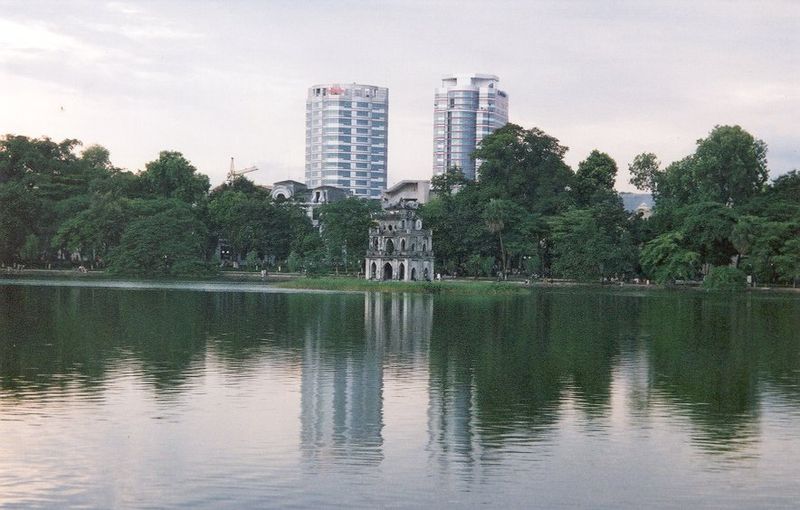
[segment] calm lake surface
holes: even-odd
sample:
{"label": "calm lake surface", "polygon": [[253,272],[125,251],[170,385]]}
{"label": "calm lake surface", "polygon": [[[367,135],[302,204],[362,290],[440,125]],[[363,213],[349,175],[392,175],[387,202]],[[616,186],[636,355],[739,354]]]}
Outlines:
{"label": "calm lake surface", "polygon": [[0,507],[185,508],[378,508],[769,508],[797,508],[800,503],[800,296],[784,294],[723,295],[629,290],[533,290],[530,295],[492,298],[394,294],[270,292],[262,286],[188,285],[79,286],[0,280]]}

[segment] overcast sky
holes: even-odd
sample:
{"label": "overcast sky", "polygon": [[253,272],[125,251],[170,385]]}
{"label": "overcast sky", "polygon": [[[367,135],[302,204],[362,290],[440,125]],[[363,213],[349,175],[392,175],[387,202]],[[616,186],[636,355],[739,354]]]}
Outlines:
{"label": "overcast sky", "polygon": [[248,175],[263,185],[287,178],[303,180],[305,94],[314,83],[356,82],[389,87],[389,183],[432,175],[432,96],[443,75],[460,71],[498,74],[501,88],[509,93],[509,121],[528,127],[539,127],[570,148],[566,160],[574,167],[595,148],[609,153],[621,167],[616,188],[630,191],[626,167],[636,153],[652,151],[666,164],[693,152],[696,139],[703,137],[717,124],[738,124],[769,145],[769,164],[773,178],[800,165],[800,1],[549,1],[322,1],[130,2],[0,1],[0,133],[77,139],[107,147],[116,166],[139,171],[162,150],[179,150],[216,184],[222,181],[233,155],[239,168],[255,164],[262,170]]}

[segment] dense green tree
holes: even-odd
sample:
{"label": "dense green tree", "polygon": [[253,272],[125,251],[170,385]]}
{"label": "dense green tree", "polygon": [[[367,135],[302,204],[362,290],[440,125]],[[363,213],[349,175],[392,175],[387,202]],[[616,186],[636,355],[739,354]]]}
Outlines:
{"label": "dense green tree", "polygon": [[508,234],[517,226],[521,225],[525,216],[525,211],[521,206],[510,200],[502,199],[491,199],[485,206],[482,217],[489,232],[497,236],[499,243],[499,256],[504,278],[508,275],[509,270],[508,263],[509,254],[507,245],[504,242],[504,233]]}
{"label": "dense green tree", "polygon": [[[639,155],[630,166],[633,183],[641,188],[652,190],[656,203],[655,214],[648,222],[660,239],[642,253],[642,265],[652,275],[658,268],[652,264],[662,263],[670,267],[664,273],[675,274],[676,260],[690,261],[684,268],[699,262],[708,266],[725,266],[733,263],[761,278],[776,279],[774,258],[791,232],[795,218],[800,221],[800,204],[796,192],[800,187],[791,174],[771,186],[767,186],[766,145],[738,126],[716,126],[706,138],[698,140],[694,154],[673,163],[661,171],[654,154]],[[672,257],[655,257],[653,247],[664,246],[667,240],[673,241],[681,252]]]}
{"label": "dense green tree", "polygon": [[699,274],[701,263],[701,258],[699,254],[684,247],[684,234],[680,232],[670,232],[660,235],[645,245],[642,250],[640,261],[645,274],[660,284],[672,282],[678,279],[695,279]]}
{"label": "dense green tree", "polygon": [[448,199],[456,192],[468,182],[456,165],[443,173],[435,175],[431,178],[431,193],[444,199]]}
{"label": "dense green tree", "polygon": [[313,273],[317,273],[326,267],[326,251],[320,235],[315,229],[308,232],[296,241],[292,246],[292,250],[287,258],[286,263],[289,271],[304,271]]}
{"label": "dense green tree", "polygon": [[731,232],[730,241],[737,253],[736,265],[738,266],[742,258],[748,256],[763,230],[767,220],[758,216],[744,215],[739,217]]}
{"label": "dense green tree", "polygon": [[585,160],[579,163],[572,188],[575,203],[580,207],[586,207],[615,197],[614,185],[617,172],[617,163],[607,154],[594,149]]}
{"label": "dense green tree", "polygon": [[481,216],[486,199],[482,189],[476,182],[467,180],[456,166],[442,174],[434,176],[431,180],[432,200],[418,211],[425,227],[434,230],[434,250],[437,266],[447,273],[470,272],[467,268],[467,261],[474,254],[484,253],[487,249],[487,242]]}
{"label": "dense green tree", "polygon": [[763,141],[756,139],[739,126],[716,126],[706,138],[697,141],[697,147],[693,155],[673,163],[662,171],[655,156],[650,153],[639,154],[630,165],[631,183],[639,188],[652,191],[659,207],[681,206],[694,202],[717,202],[725,205],[740,206],[764,191],[768,176],[766,161],[767,146]]}
{"label": "dense green tree", "polygon": [[197,173],[196,169],[181,153],[173,151],[162,151],[157,159],[146,164],[146,170],[140,175],[147,186],[148,191],[159,198],[176,198],[190,204],[195,204],[199,202],[207,195],[209,188],[209,180],[207,176]]}
{"label": "dense green tree", "polygon": [[774,258],[774,262],[775,268],[779,275],[780,280],[786,282],[791,282],[793,287],[796,287],[800,277],[800,237],[795,237],[785,241],[779,252]]}
{"label": "dense green tree", "polygon": [[655,192],[657,187],[656,184],[657,179],[660,174],[660,163],[655,154],[651,153],[643,153],[636,156],[631,164],[629,165],[630,183],[640,190],[645,191]]}
{"label": "dense green tree", "polygon": [[199,221],[189,205],[177,200],[160,199],[146,206],[156,211],[133,220],[125,229],[121,237],[119,246],[115,247],[110,256],[109,269],[114,273],[147,276],[177,276],[203,273],[211,270],[205,263],[205,242],[207,234],[205,225]]}
{"label": "dense green tree", "polygon": [[785,200],[796,204],[800,204],[800,170],[793,170],[776,178],[768,189],[768,196],[775,200]]}
{"label": "dense green tree", "polygon": [[739,126],[716,126],[707,138],[699,140],[692,162],[694,180],[699,193],[703,198],[730,205],[741,205],[749,199],[763,191],[768,175],[766,160],[767,147],[763,141],[756,139]]}
{"label": "dense green tree", "polygon": [[737,253],[732,240],[734,230],[738,217],[736,211],[719,203],[713,202],[702,202],[687,206],[681,210],[681,214],[684,218],[681,228],[688,248],[700,254],[702,262],[716,266],[730,264],[733,256]]}
{"label": "dense green tree", "polygon": [[537,129],[526,130],[512,123],[485,137],[473,156],[481,161],[478,181],[465,181],[456,168],[432,180],[432,190],[437,196],[419,212],[427,227],[433,228],[438,266],[446,272],[475,272],[474,255],[495,258],[505,274],[516,268],[525,270],[535,266],[543,274],[550,261],[549,225],[547,218],[567,209],[572,201],[569,192],[574,176],[571,170],[562,159],[567,149],[554,138]]}
{"label": "dense green tree", "polygon": [[581,280],[598,280],[610,277],[620,278],[632,273],[635,263],[635,254],[629,233],[625,227],[626,218],[621,208],[617,212],[615,206],[607,203],[585,209],[573,209],[553,218],[552,223],[552,239],[554,255],[553,270],[558,275]]}
{"label": "dense green tree", "polygon": [[36,243],[45,258],[52,256],[48,252],[53,238],[62,224],[90,206],[93,194],[102,187],[99,183],[109,178],[115,170],[110,163],[107,149],[100,146],[92,146],[85,149],[79,158],[74,151],[81,145],[77,140],[67,139],[59,143],[53,142],[49,138],[33,139],[27,137],[8,135],[0,140],[0,182],[15,183],[27,191],[26,200],[35,204],[36,216],[27,220],[25,227],[38,238]]}
{"label": "dense green tree", "polygon": [[690,155],[668,165],[662,173],[655,176],[655,187],[653,190],[653,196],[657,204],[657,208],[662,210],[680,207],[696,200],[697,184],[694,174],[693,159]]}
{"label": "dense green tree", "polygon": [[244,257],[251,251],[255,250],[261,258],[278,261],[282,261],[287,258],[294,244],[303,238],[312,229],[310,221],[300,206],[292,202],[275,202],[267,195],[260,193],[247,194],[229,189],[212,195],[208,205],[210,226],[218,235],[227,240],[233,248],[236,256]]}
{"label": "dense green tree", "polygon": [[53,247],[57,249],[62,248],[70,252],[78,252],[93,259],[104,259],[113,248],[118,246],[124,232],[130,221],[149,213],[149,209],[147,202],[141,199],[135,200],[104,196],[98,198],[86,209],[72,216],[62,223],[52,241]]}
{"label": "dense green tree", "polygon": [[110,152],[107,148],[95,144],[84,149],[81,153],[80,159],[91,168],[110,172],[116,170],[113,166],[110,160]]}
{"label": "dense green tree", "polygon": [[40,204],[35,195],[35,191],[18,182],[10,182],[0,185],[0,263],[10,264],[20,257],[20,251],[29,235],[33,234],[40,212]]}
{"label": "dense green tree", "polygon": [[25,136],[9,135],[0,139],[0,183],[12,180],[23,181],[31,185],[40,184],[37,178],[65,175],[73,174],[72,168],[77,160],[74,150],[81,143],[77,140],[67,139],[59,143],[54,142],[48,138],[34,139]]}
{"label": "dense green tree", "polygon": [[23,261],[30,262],[36,262],[42,256],[42,248],[38,237],[34,234],[29,234],[26,238],[24,243],[20,251],[20,256]]}
{"label": "dense green tree", "polygon": [[367,250],[369,238],[369,228],[374,225],[373,215],[380,210],[379,202],[354,197],[350,197],[343,200],[322,205],[319,209],[320,227],[320,234],[325,247],[327,258],[332,265],[337,268],[341,266],[346,270],[357,270],[361,265]]}
{"label": "dense green tree", "polygon": [[508,199],[526,208],[531,212],[543,214],[554,214],[566,208],[568,200],[565,190],[572,184],[573,174],[570,168],[563,160],[567,148],[559,144],[559,141],[536,128],[526,130],[517,125],[507,124],[482,140],[479,147],[474,154],[475,158],[481,160],[479,179],[481,185],[491,197]]}
{"label": "dense green tree", "polygon": [[480,276],[491,276],[495,262],[495,258],[493,257],[475,254],[470,256],[465,265],[466,271],[477,279]]}
{"label": "dense green tree", "polygon": [[800,235],[800,224],[791,222],[773,221],[763,218],[759,218],[755,221],[746,216],[744,222],[739,223],[735,232],[737,236],[748,236],[743,242],[737,237],[733,238],[739,243],[746,242],[746,252],[741,252],[742,260],[739,265],[744,271],[754,275],[757,281],[767,283],[774,283],[780,281],[788,281],[787,277],[780,271],[786,267],[776,263],[776,257],[782,254],[788,254],[785,250],[786,243]]}
{"label": "dense green tree", "polygon": [[724,290],[728,291],[735,290],[740,290],[746,288],[746,274],[737,268],[729,266],[718,266],[711,268],[705,277],[702,284],[704,288],[712,290]]}
{"label": "dense green tree", "polygon": [[458,192],[451,194],[438,194],[428,203],[419,210],[419,214],[423,221],[423,226],[433,230],[436,265],[446,273],[463,273],[466,269],[466,262],[474,254],[489,255],[496,256],[496,237],[491,235],[486,228],[482,216],[484,208],[489,199],[479,182],[470,181],[461,184]]}
{"label": "dense green tree", "polygon": [[265,199],[270,196],[269,189],[263,187],[256,184],[245,176],[238,176],[231,182],[226,182],[215,188],[210,193],[210,200],[213,200],[217,196],[229,191],[239,192],[249,196],[255,196],[259,198]]}

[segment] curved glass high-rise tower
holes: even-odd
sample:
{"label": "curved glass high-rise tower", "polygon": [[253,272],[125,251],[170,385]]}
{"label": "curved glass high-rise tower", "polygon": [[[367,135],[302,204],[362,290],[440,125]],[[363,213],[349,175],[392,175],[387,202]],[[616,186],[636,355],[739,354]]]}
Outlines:
{"label": "curved glass high-rise tower", "polygon": [[387,146],[388,88],[353,83],[349,84],[329,84],[315,85],[308,90],[306,106],[306,145],[305,176],[306,186],[313,187],[328,185],[346,189],[356,196],[379,199],[387,183]]}
{"label": "curved glass high-rise tower", "polygon": [[442,86],[436,90],[434,108],[434,150],[433,175],[440,174],[453,167],[458,167],[468,179],[476,179],[479,162],[472,161],[471,154],[483,138],[508,122],[508,95],[497,88],[499,78],[493,75],[481,74],[457,74],[447,76],[442,79]]}

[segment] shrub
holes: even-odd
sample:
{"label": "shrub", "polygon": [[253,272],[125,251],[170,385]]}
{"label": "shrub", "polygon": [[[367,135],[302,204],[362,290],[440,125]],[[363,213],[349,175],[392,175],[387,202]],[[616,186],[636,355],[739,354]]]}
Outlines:
{"label": "shrub", "polygon": [[219,272],[218,266],[213,263],[207,263],[197,260],[183,260],[175,263],[170,269],[171,276],[184,277],[208,277],[217,276]]}
{"label": "shrub", "polygon": [[736,268],[728,266],[720,266],[711,268],[703,283],[703,287],[710,290],[740,290],[746,288],[746,276],[744,272]]}

